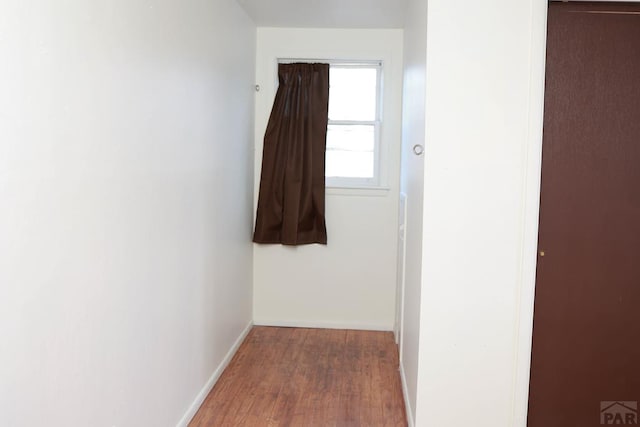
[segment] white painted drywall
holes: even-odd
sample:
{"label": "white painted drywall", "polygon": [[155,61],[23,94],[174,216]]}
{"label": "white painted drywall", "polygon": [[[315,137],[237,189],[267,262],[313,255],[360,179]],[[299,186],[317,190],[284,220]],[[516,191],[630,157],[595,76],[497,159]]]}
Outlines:
{"label": "white painted drywall", "polygon": [[321,1],[313,0],[237,0],[259,27],[327,28],[395,28],[399,29],[403,27],[405,9],[404,4],[406,0],[325,0]]}
{"label": "white painted drywall", "polygon": [[404,35],[404,59],[403,126],[401,184],[402,192],[407,195],[406,210],[406,235],[404,295],[400,366],[405,394],[405,402],[410,423],[415,419],[418,371],[420,320],[420,301],[422,282],[422,250],[424,170],[425,154],[418,156],[412,151],[415,145],[425,146],[425,85],[427,52],[426,48],[427,30],[427,0],[409,0]]}
{"label": "white painted drywall", "polygon": [[262,141],[275,93],[277,80],[277,58],[369,60],[381,58],[384,62],[384,107],[382,148],[388,167],[384,174],[387,190],[328,190],[326,200],[328,246],[315,245],[288,247],[277,245],[254,245],[254,320],[255,324],[393,330],[395,310],[397,233],[398,216],[401,94],[402,76],[402,30],[350,30],[258,28],[256,76],[261,89],[256,100],[256,134],[255,175],[256,201],[262,160]]}
{"label": "white painted drywall", "polygon": [[541,1],[488,0],[481,2],[454,0],[429,0],[427,38],[425,190],[424,204],[420,338],[416,426],[432,425],[493,427],[524,426],[524,419],[514,419],[514,410],[519,323],[522,291],[532,288],[533,277],[523,275],[523,267],[531,256],[526,237],[536,215],[529,215],[531,192],[538,191],[526,181],[540,172],[528,167],[538,161],[529,157],[539,149],[541,122],[531,118],[539,118],[541,109],[539,60],[537,11]]}
{"label": "white painted drywall", "polygon": [[253,172],[253,120],[255,27],[234,0],[188,0],[179,2],[114,0],[109,2],[39,0],[28,2],[3,2],[0,11],[0,300],[0,426],[176,426],[251,319]]}

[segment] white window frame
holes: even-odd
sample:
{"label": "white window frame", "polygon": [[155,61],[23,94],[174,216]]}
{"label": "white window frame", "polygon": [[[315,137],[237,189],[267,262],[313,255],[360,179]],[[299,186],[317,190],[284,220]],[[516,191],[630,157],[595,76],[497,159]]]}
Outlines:
{"label": "white window frame", "polygon": [[278,58],[278,64],[285,63],[305,62],[308,63],[328,63],[331,68],[377,68],[376,96],[376,115],[375,120],[371,121],[337,120],[329,120],[328,125],[337,125],[354,126],[365,125],[374,127],[374,153],[373,177],[369,178],[347,177],[325,177],[325,184],[327,188],[361,189],[372,188],[381,188],[381,158],[383,103],[383,73],[384,69],[382,60],[340,60],[318,59]]}

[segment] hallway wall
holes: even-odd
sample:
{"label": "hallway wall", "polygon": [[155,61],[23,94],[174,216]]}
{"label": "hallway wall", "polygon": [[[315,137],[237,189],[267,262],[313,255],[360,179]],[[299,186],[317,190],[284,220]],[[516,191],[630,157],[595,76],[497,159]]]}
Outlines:
{"label": "hallway wall", "polygon": [[255,27],[234,0],[141,1],[114,0],[109,2],[36,0],[3,2],[0,8],[0,265],[0,426],[176,426],[252,318],[252,250],[250,239],[252,217]]}
{"label": "hallway wall", "polygon": [[536,203],[531,203],[539,193],[536,181],[539,176],[543,74],[540,65],[540,39],[546,2],[535,0],[516,2],[505,0],[474,2],[463,0],[429,0],[427,23],[426,128],[420,341],[416,426],[434,425],[492,427],[523,426],[526,420],[515,417],[520,402],[516,392],[524,378],[517,378],[517,365],[529,355],[520,351],[519,328],[530,321],[527,304],[532,301],[534,275],[529,266],[535,263]]}
{"label": "hallway wall", "polygon": [[287,247],[279,245],[254,245],[254,319],[256,324],[361,329],[393,330],[395,316],[396,268],[400,154],[402,65],[402,30],[373,30],[258,28],[256,80],[261,87],[256,100],[255,198],[256,202],[261,169],[263,137],[276,92],[278,58],[303,59],[384,60],[383,79],[384,115],[383,119],[381,149],[386,168],[383,174],[383,188],[369,189],[327,188],[326,209],[328,244]]}
{"label": "hallway wall", "polygon": [[427,0],[409,0],[407,8],[404,41],[403,129],[402,150],[401,191],[407,196],[406,209],[406,235],[405,270],[402,329],[400,344],[401,350],[400,370],[405,388],[405,397],[410,424],[415,418],[418,387],[418,366],[420,347],[420,335],[422,272],[424,166],[426,154],[417,157],[412,149],[416,145],[425,146],[425,117],[427,42]]}

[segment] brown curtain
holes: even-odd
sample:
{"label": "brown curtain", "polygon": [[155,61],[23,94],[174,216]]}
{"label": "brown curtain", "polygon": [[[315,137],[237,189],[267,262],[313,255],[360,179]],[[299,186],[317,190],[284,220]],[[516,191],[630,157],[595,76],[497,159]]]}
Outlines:
{"label": "brown curtain", "polygon": [[298,245],[315,243],[326,244],[327,240],[325,221],[325,156],[328,115],[329,80],[329,64],[294,63],[290,64],[280,64],[278,69],[279,85],[265,135],[261,177],[255,229],[253,241],[257,243],[279,243],[287,245]]}

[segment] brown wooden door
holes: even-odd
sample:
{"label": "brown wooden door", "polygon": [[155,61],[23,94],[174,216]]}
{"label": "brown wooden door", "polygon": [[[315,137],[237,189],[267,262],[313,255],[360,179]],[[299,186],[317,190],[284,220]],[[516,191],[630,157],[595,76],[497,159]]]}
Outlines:
{"label": "brown wooden door", "polygon": [[601,422],[633,425],[637,411],[634,402],[640,401],[640,3],[551,3],[549,10],[540,225],[528,423],[528,427],[600,427]]}

